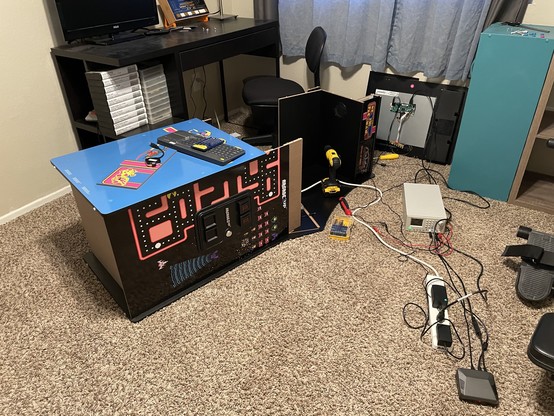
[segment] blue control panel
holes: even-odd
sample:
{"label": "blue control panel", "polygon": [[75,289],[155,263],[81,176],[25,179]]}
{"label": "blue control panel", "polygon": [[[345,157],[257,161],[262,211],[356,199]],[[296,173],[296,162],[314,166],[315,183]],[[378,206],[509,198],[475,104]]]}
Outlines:
{"label": "blue control panel", "polygon": [[[264,152],[198,119],[193,119],[79,151],[52,159],[51,162],[66,179],[102,214],[108,214],[169,191],[183,185],[217,173],[261,156]],[[161,146],[162,153],[149,144],[157,142],[158,137],[175,131],[188,131],[207,137],[222,138],[230,145],[242,148],[245,154],[223,166],[208,162],[193,156],[187,155]],[[159,158],[159,163],[145,163],[154,158]]]}

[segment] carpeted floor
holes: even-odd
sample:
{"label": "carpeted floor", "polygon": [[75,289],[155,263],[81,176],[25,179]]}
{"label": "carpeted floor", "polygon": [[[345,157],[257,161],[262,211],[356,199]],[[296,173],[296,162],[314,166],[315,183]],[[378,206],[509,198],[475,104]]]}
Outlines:
{"label": "carpeted floor", "polygon": [[[412,301],[427,310],[422,282],[426,273],[423,267],[389,250],[361,225],[355,225],[349,242],[330,240],[327,231],[284,242],[134,325],[126,318],[81,258],[89,249],[71,194],[1,226],[0,347],[0,414],[127,415],[493,415],[554,415],[554,383],[527,358],[526,351],[533,330],[542,313],[554,311],[551,300],[535,307],[520,302],[514,288],[517,262],[500,257],[505,245],[524,243],[514,235],[521,224],[546,232],[554,232],[554,216],[494,201],[488,209],[480,209],[459,200],[484,205],[477,197],[449,190],[441,183],[444,198],[446,206],[452,214],[451,246],[480,260],[485,268],[480,285],[489,292],[487,304],[476,294],[471,303],[488,328],[490,340],[485,364],[496,380],[500,401],[498,408],[459,401],[454,377],[456,369],[471,367],[464,320],[459,306],[451,308],[451,317],[467,350],[461,361],[432,349],[429,334],[420,339],[420,330],[410,329],[403,318],[403,306]],[[419,160],[403,157],[375,167],[374,184],[384,191],[383,201],[360,211],[365,221],[401,239],[401,183],[413,181],[421,166]],[[475,291],[479,265],[455,251],[444,256],[464,281],[468,291]],[[363,206],[375,198],[373,190],[355,189],[347,196],[351,207]],[[424,249],[412,251],[415,256],[428,262],[446,277],[445,269],[437,256]],[[414,246],[426,247],[430,242],[426,234],[403,232]],[[413,326],[425,319],[411,306],[406,317]],[[472,359],[476,367],[480,347],[473,341]],[[431,164],[433,168],[447,176],[447,167]],[[455,342],[454,353],[461,354],[461,342]],[[399,248],[395,241],[385,234],[385,240]]]}

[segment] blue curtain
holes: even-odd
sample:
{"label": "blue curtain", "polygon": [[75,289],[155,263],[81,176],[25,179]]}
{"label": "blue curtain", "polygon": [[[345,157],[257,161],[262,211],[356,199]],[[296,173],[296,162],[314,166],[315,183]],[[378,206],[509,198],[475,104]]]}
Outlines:
{"label": "blue curtain", "polygon": [[304,56],[305,40],[314,26],[322,26],[328,34],[324,61],[336,63],[343,67],[349,67],[364,63],[371,65],[373,71],[383,72],[388,65],[399,73],[422,72],[429,78],[442,77],[452,80],[466,80],[491,0],[279,0],[279,16],[284,56]]}

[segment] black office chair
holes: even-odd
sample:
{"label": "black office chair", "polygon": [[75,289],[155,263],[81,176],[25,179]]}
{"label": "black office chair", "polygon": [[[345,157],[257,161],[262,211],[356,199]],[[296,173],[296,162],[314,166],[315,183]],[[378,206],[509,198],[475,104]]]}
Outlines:
{"label": "black office chair", "polygon": [[[259,135],[254,137],[246,138],[243,140],[254,145],[271,144],[276,148],[277,142],[276,132],[277,128],[277,119],[278,99],[284,97],[299,94],[305,92],[302,86],[292,80],[271,76],[255,76],[245,79],[242,94],[244,102],[252,108],[252,115],[254,122],[259,128]],[[305,52],[305,57],[309,70],[313,73],[314,79],[314,87],[320,87],[320,63],[327,36],[325,30],[318,26],[313,29],[307,41]]]}
{"label": "black office chair", "polygon": [[554,381],[554,341],[552,337],[554,333],[554,313],[545,313],[540,319],[531,338],[527,351],[528,357],[534,364],[546,370],[549,377]]}

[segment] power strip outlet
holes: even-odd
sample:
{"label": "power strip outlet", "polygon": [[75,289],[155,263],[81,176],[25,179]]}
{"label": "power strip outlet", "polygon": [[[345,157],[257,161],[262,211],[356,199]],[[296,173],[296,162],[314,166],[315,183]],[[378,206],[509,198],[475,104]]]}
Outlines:
{"label": "power strip outlet", "polygon": [[436,349],[448,349],[452,345],[451,328],[450,322],[448,319],[448,310],[442,311],[443,319],[437,322],[440,310],[448,304],[448,300],[446,294],[446,287],[444,281],[441,277],[433,275],[427,275],[425,281],[425,285],[427,293],[428,303],[428,325],[432,328],[430,329],[432,340],[432,347]]}

